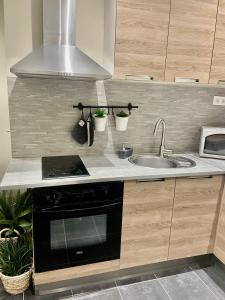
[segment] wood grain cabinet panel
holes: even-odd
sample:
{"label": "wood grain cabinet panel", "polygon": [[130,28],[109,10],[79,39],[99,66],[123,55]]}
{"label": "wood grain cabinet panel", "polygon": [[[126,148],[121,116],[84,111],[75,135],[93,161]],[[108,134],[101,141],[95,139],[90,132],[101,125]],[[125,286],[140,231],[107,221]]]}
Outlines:
{"label": "wood grain cabinet panel", "polygon": [[148,264],[167,260],[168,254],[172,212],[175,183],[175,179],[169,179],[164,181],[148,182],[125,182],[123,215],[122,238],[120,268],[124,268]]}
{"label": "wood grain cabinet panel", "polygon": [[217,20],[214,47],[213,53],[211,70],[210,77],[210,83],[217,83],[219,79],[220,80],[225,80],[225,0],[219,0],[219,2]]}
{"label": "wood grain cabinet panel", "polygon": [[225,264],[225,188],[223,191],[221,202],[220,212],[219,217],[217,231],[215,244],[214,248],[214,252],[215,256],[219,259]]}
{"label": "wood grain cabinet panel", "polygon": [[176,184],[171,232],[169,255],[169,259],[174,259],[194,256],[201,255],[213,252],[219,208],[219,202],[223,176],[216,176],[211,178],[185,179],[176,179]]}
{"label": "wood grain cabinet panel", "polygon": [[35,285],[45,284],[50,283],[56,282],[64,280],[68,280],[78,278],[109,272],[119,270],[120,266],[119,260],[111,260],[113,261],[109,261],[96,263],[80,266],[72,267],[64,269],[50,271],[39,273],[35,273],[34,276],[34,281]]}
{"label": "wood grain cabinet panel", "polygon": [[153,76],[155,80],[164,80],[166,54],[169,20],[170,0],[117,0],[117,17],[116,34],[115,57],[115,73],[114,78],[119,78],[124,79],[126,75],[148,75]]}
{"label": "wood grain cabinet panel", "polygon": [[204,83],[208,83],[212,56],[217,10],[218,0],[191,0],[187,1],[175,0],[171,0],[171,8],[169,32],[165,79],[168,81],[174,81],[176,77],[187,77],[199,79],[200,82]]}

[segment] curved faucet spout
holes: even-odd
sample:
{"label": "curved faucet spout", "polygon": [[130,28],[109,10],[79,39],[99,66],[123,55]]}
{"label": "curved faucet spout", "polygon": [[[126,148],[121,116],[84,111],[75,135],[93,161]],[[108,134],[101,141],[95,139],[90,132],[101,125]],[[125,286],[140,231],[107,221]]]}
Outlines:
{"label": "curved faucet spout", "polygon": [[164,119],[159,119],[156,124],[154,129],[153,136],[156,136],[157,134],[158,129],[161,124],[162,126],[162,136],[160,148],[159,155],[160,157],[164,157],[165,154],[170,154],[168,153],[172,154],[172,151],[170,150],[165,149],[165,138],[166,128],[166,124]]}

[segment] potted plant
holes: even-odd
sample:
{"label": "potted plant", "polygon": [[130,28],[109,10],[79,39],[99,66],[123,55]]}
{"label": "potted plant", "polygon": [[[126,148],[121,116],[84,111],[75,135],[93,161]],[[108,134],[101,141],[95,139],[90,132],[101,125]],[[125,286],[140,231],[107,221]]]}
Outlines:
{"label": "potted plant", "polygon": [[105,131],[106,124],[107,118],[107,114],[105,110],[100,108],[98,108],[95,113],[94,115],[95,123],[95,129],[97,132],[101,132]]}
{"label": "potted plant", "polygon": [[0,240],[7,238],[11,238],[16,237],[21,234],[30,233],[32,228],[31,220],[32,204],[30,191],[28,190],[24,192],[18,191],[4,191],[0,192]]}
{"label": "potted plant", "polygon": [[120,111],[116,116],[116,129],[119,131],[125,131],[127,128],[129,117],[129,115],[123,111]]}
{"label": "potted plant", "polygon": [[31,275],[32,257],[32,250],[29,245],[29,241],[23,237],[19,237],[16,241],[11,239],[5,241],[0,243],[0,276],[5,290],[9,293],[15,295],[22,293],[29,287]]}

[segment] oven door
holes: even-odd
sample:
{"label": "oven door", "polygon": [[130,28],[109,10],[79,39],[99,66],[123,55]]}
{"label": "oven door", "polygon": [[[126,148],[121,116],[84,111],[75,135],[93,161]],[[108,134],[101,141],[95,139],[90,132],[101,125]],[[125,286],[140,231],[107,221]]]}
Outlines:
{"label": "oven door", "polygon": [[118,259],[120,256],[121,230],[122,218],[122,203],[112,203],[110,204],[90,208],[63,210],[58,209],[40,210],[34,209],[33,216],[33,229],[34,253],[35,271],[40,272],[62,268],[81,265],[108,260]]}

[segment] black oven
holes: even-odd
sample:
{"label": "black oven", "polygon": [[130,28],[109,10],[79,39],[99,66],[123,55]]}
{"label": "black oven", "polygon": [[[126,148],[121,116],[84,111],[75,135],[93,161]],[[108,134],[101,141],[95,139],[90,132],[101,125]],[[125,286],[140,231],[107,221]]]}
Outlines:
{"label": "black oven", "polygon": [[111,182],[107,183],[100,183],[53,187],[39,188],[33,189],[33,232],[34,254],[35,271],[38,272],[63,268],[116,259],[120,258],[123,193],[123,182]]}

